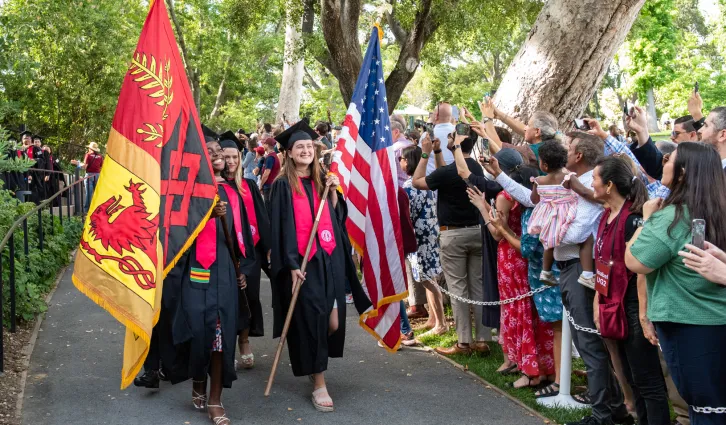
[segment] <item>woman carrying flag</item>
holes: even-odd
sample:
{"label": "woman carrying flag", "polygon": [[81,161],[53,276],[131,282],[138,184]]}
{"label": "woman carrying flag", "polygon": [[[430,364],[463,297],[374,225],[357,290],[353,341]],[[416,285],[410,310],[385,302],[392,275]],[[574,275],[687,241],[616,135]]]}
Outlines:
{"label": "woman carrying flag", "polygon": [[[337,176],[329,175],[326,179],[322,172],[313,140],[319,136],[302,120],[275,138],[286,152],[286,161],[272,187],[269,209],[271,216],[271,262],[273,282],[274,337],[280,337],[294,288],[293,283],[302,284],[287,337],[290,360],[295,377],[309,375],[313,385],[312,402],[316,409],[323,412],[333,411],[333,402],[327,391],[324,377],[329,357],[342,357],[345,337],[345,280],[351,285],[357,310],[361,313],[370,307],[370,302],[364,294],[356,273],[349,242],[344,226],[347,210],[336,189],[339,183]],[[322,212],[305,273],[300,270],[318,209],[325,186],[330,186],[329,197]]]}
{"label": "woman carrying flag", "polygon": [[256,181],[243,178],[243,169],[240,165],[242,144],[230,130],[220,136],[220,146],[222,147],[226,168],[224,175],[226,181],[237,190],[242,199],[244,208],[240,208],[243,220],[248,221],[255,253],[255,264],[247,276],[247,286],[246,291],[251,317],[241,313],[239,325],[239,338],[238,343],[241,355],[241,366],[245,369],[251,369],[254,365],[254,355],[251,350],[249,342],[249,336],[260,337],[264,335],[262,306],[260,300],[260,282],[262,269],[269,276],[269,267],[268,260],[270,231],[269,218],[264,202]]}
{"label": "woman carrying flag", "polygon": [[[184,358],[175,365],[171,378],[174,383],[182,381],[191,377],[193,381],[192,400],[194,408],[201,411],[206,409],[210,418],[217,425],[226,425],[230,424],[221,401],[222,388],[230,388],[236,377],[234,365],[235,345],[239,319],[238,305],[239,289],[246,286],[246,276],[254,268],[255,262],[254,248],[251,243],[252,237],[249,226],[241,213],[244,204],[236,189],[226,183],[222,177],[225,165],[220,144],[214,140],[206,144],[217,183],[219,199],[210,218],[190,249],[188,258],[181,281],[181,295],[172,331],[177,350]],[[241,276],[237,276],[228,241],[232,246],[240,265]],[[227,241],[224,226],[225,222],[232,240]],[[210,379],[209,394],[207,399],[207,375]],[[187,370],[178,370],[179,366]]]}

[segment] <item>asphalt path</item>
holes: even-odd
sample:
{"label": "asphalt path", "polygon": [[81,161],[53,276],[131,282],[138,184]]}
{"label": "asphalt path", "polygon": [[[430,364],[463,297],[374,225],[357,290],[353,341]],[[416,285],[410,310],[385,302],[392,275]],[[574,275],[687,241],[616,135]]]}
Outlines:
{"label": "asphalt path", "polygon": [[[446,424],[450,423],[526,425],[541,424],[541,420],[508,399],[433,355],[423,351],[404,349],[393,355],[377,347],[372,337],[360,328],[356,315],[349,308],[345,357],[331,360],[326,375],[328,387],[337,409],[332,413],[318,413],[310,402],[312,387],[307,378],[294,378],[285,350],[271,396],[265,399],[263,392],[277,344],[271,337],[272,313],[268,307],[265,314],[266,337],[250,339],[257,363],[253,370],[240,371],[232,388],[224,391],[222,399],[233,424]],[[163,381],[158,391],[134,388],[119,389],[124,330],[111,316],[75,289],[71,280],[72,264],[61,280],[42,325],[31,359],[24,396],[23,425],[80,425],[115,424],[122,425],[211,424],[206,414],[194,411],[191,404],[191,381],[173,386]],[[270,306],[269,282],[262,280],[263,306]]]}

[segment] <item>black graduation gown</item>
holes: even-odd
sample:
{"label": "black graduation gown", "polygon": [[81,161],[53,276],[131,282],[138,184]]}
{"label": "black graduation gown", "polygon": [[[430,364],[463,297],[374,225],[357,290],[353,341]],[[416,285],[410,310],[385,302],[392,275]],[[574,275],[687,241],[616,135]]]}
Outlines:
{"label": "black graduation gown", "polygon": [[[255,247],[255,264],[247,278],[247,285],[246,292],[251,314],[251,317],[241,313],[239,327],[240,331],[249,328],[249,336],[254,337],[259,337],[264,336],[264,329],[263,314],[260,296],[260,285],[262,270],[269,276],[269,265],[267,261],[267,254],[270,248],[270,226],[268,213],[258,186],[256,182],[250,179],[245,179],[246,183],[245,190],[249,190],[252,195],[257,222],[257,230],[259,233],[260,239]],[[244,220],[248,221],[246,210]]]}
{"label": "black graduation gown", "polygon": [[[62,174],[57,173],[62,170],[61,168],[60,161],[47,152],[43,152],[45,164],[45,169],[49,171],[47,174],[49,178],[47,182],[45,182],[45,199],[50,197],[60,190],[60,186],[59,184]],[[58,205],[59,197],[54,202],[54,204]]]}
{"label": "black graduation gown", "polygon": [[[189,250],[188,260],[183,270],[179,287],[180,294],[172,322],[173,342],[177,350],[176,370],[172,372],[172,382],[176,383],[190,378],[203,379],[209,370],[211,354],[218,318],[221,324],[223,347],[223,386],[228,389],[236,378],[234,364],[238,323],[238,288],[235,269],[226,244],[221,220],[217,219],[216,235],[216,260],[210,267],[210,283],[197,283],[190,280],[191,267],[202,268],[196,257],[196,240]],[[254,250],[250,247],[246,248],[246,258],[241,255],[235,238],[233,213],[225,190],[220,188],[219,193],[220,200],[228,203],[226,219],[240,265],[241,272],[245,275],[249,273],[255,262]],[[252,241],[249,226],[243,224],[243,240]],[[186,366],[184,371],[178,369],[179,365]],[[243,208],[242,198],[239,198],[240,208]]]}
{"label": "black graduation gown", "polygon": [[[343,357],[346,319],[345,282],[347,278],[356,295],[362,292],[351,256],[351,249],[344,226],[347,213],[343,199],[339,198],[336,209],[328,201],[326,205],[330,214],[336,246],[330,256],[322,249],[316,236],[317,251],[307,264],[306,279],[301,288],[287,337],[288,348],[294,376],[301,376],[324,372],[327,368],[328,357]],[[291,270],[300,269],[303,256],[299,254],[291,187],[285,177],[280,177],[273,183],[269,208],[271,231],[271,265],[273,281],[274,338],[280,337],[292,294]],[[337,300],[339,329],[334,333],[328,336],[329,317]],[[312,182],[308,179],[302,179],[304,192],[308,199],[312,217],[316,215],[313,202]],[[370,306],[370,301],[357,296],[356,307],[360,314]]]}
{"label": "black graduation gown", "polygon": [[42,200],[45,199],[45,187],[44,176],[47,174],[40,170],[45,170],[46,164],[42,149],[35,146],[30,146],[28,149],[33,151],[32,159],[36,161],[32,168],[33,170],[29,171],[29,175],[33,178],[28,189],[33,193],[29,196],[31,201],[37,204]]}

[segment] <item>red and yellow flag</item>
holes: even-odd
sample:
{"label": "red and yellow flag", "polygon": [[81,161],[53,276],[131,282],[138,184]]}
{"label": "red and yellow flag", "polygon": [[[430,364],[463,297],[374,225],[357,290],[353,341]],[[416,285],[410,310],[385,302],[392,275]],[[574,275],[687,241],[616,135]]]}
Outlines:
{"label": "red and yellow flag", "polygon": [[216,185],[204,142],[198,115],[167,13],[164,1],[155,1],[150,9],[122,86],[107,145],[107,152],[86,220],[75,262],[73,277],[75,286],[126,326],[121,388],[127,387],[140,370],[148,352],[152,329],[158,319],[161,302],[163,278],[193,241],[211,212],[216,197]]}

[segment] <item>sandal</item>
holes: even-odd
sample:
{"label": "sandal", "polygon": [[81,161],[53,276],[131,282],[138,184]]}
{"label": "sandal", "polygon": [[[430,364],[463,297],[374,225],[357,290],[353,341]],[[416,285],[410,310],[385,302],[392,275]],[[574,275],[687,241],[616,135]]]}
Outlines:
{"label": "sandal", "polygon": [[557,383],[552,383],[547,386],[542,388],[535,393],[535,398],[542,398],[551,397],[559,395],[559,391],[560,385]]}
{"label": "sandal", "polygon": [[[313,391],[312,396],[312,402],[317,411],[324,412],[333,412],[335,407],[332,407],[332,400],[327,392],[326,387],[321,387]],[[323,405],[319,403],[323,402],[328,402],[328,400],[331,404],[330,406]],[[324,392],[326,396],[321,396]]]}
{"label": "sandal", "polygon": [[518,389],[532,387],[538,387],[540,384],[540,382],[536,382],[533,386],[533,381],[539,379],[539,377],[535,377],[533,378],[525,374],[523,374],[520,378],[527,378],[527,384],[522,386],[517,386],[515,385],[518,380],[510,384],[512,388]]}
{"label": "sandal", "polygon": [[572,395],[572,398],[577,402],[581,404],[587,405],[591,405],[592,403],[590,396],[586,393],[582,393],[578,394]]}
{"label": "sandal", "polygon": [[193,384],[204,384],[205,388],[204,393],[198,393],[193,387],[192,394],[192,398],[193,408],[198,411],[203,411],[206,409],[207,405],[206,385],[206,381],[201,381],[193,380]]}
{"label": "sandal", "polygon": [[[211,421],[216,425],[231,425],[231,423],[230,419],[226,416],[226,412],[224,413],[220,416],[214,416],[213,418],[211,411],[209,411],[208,415]],[[221,403],[218,405],[208,405],[208,407],[217,407],[223,409],[224,409],[223,405]]]}
{"label": "sandal", "polygon": [[[241,354],[240,357],[240,362],[242,369],[252,369],[254,366],[254,355],[255,354],[252,353],[248,354]],[[249,340],[242,340],[242,344],[249,344]],[[241,348],[240,346],[240,351],[242,351]]]}
{"label": "sandal", "polygon": [[512,374],[517,373],[519,372],[517,363],[513,363],[512,365],[506,368],[501,370],[497,370],[497,373],[504,376]]}

